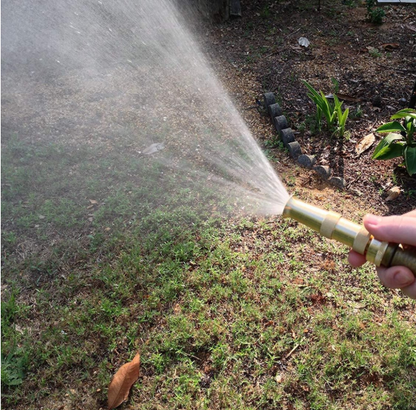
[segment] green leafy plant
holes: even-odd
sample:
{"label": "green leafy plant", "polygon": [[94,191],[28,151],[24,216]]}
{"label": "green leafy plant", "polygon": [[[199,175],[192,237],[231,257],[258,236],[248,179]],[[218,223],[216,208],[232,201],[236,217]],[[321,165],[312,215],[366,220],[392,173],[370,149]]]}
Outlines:
{"label": "green leafy plant", "polygon": [[335,109],[337,117],[338,124],[337,133],[341,136],[343,136],[345,132],[345,127],[347,119],[349,114],[349,109],[347,108],[343,113],[342,110],[342,101],[341,103],[335,94],[334,95]]}
{"label": "green leafy plant", "polygon": [[339,136],[343,136],[345,132],[345,127],[349,112],[348,107],[343,113],[342,108],[342,103],[334,93],[334,101],[333,105],[327,98],[322,91],[316,91],[308,82],[303,80],[303,82],[309,91],[308,96],[316,105],[317,108],[316,119],[318,130],[321,130],[321,125],[322,117],[325,117],[328,128],[331,129],[335,128],[335,132],[337,132]]}
{"label": "green leafy plant", "polygon": [[416,126],[416,110],[408,108],[399,111],[390,118],[393,120],[402,119],[402,123],[395,121],[387,123],[379,127],[376,131],[380,133],[389,133],[386,137],[382,139],[376,148],[372,157],[374,159],[381,160],[385,160],[403,156],[405,165],[409,175],[416,174],[416,141],[414,137]]}
{"label": "green leafy plant", "polygon": [[375,48],[376,47],[373,47],[369,48],[369,53],[371,57],[376,58],[380,58],[382,55],[379,49]]}
{"label": "green leafy plant", "polygon": [[383,9],[379,7],[375,7],[377,6],[377,0],[366,0],[367,12],[367,18],[371,23],[376,24],[382,24],[383,22],[383,18],[385,17],[385,13]]}
{"label": "green leafy plant", "polygon": [[6,386],[10,387],[17,386],[23,383],[25,371],[29,362],[27,354],[20,352],[16,347],[13,351],[6,356],[2,356],[1,360],[2,364],[1,369],[1,381],[2,387]]}
{"label": "green leafy plant", "polygon": [[332,77],[331,80],[331,81],[333,85],[333,91],[335,94],[339,92],[339,82],[336,78]]}

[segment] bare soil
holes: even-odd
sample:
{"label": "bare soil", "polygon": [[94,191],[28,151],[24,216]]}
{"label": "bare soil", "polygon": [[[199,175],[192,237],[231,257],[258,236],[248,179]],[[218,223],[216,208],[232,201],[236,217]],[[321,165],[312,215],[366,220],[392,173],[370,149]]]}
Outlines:
{"label": "bare soil", "polygon": [[[269,91],[274,92],[304,153],[316,155],[318,164],[331,166],[334,176],[341,176],[347,181],[346,194],[357,202],[357,209],[361,209],[360,201],[380,214],[400,214],[416,208],[416,178],[409,176],[400,159],[385,161],[376,161],[371,159],[374,150],[383,135],[377,135],[375,143],[361,155],[356,154],[355,148],[361,139],[389,120],[395,112],[407,106],[416,77],[416,8],[409,5],[384,7],[386,14],[383,24],[378,26],[367,22],[365,5],[346,5],[339,1],[322,3],[321,11],[317,9],[318,1],[286,2],[256,0],[242,3],[242,17],[211,27],[206,34],[207,47],[215,49],[216,69],[257,139],[265,143],[277,137],[269,119],[257,110],[256,99],[261,100],[262,93]],[[341,138],[327,132],[313,133],[311,117],[315,114],[315,105],[308,99],[306,89],[300,80],[305,80],[326,94],[336,91],[344,97],[344,109],[349,106],[350,114],[347,123],[348,135]],[[301,187],[317,190],[322,200],[331,201],[335,188],[331,188],[311,171],[291,168],[291,176],[296,178],[289,189],[294,190]],[[283,155],[272,149],[279,160],[276,167],[287,185],[289,176],[285,177],[285,166],[292,161],[287,154]],[[398,198],[387,202],[388,192],[394,186],[400,187],[401,193]],[[304,36],[311,42],[308,48],[300,47],[297,40]]]}

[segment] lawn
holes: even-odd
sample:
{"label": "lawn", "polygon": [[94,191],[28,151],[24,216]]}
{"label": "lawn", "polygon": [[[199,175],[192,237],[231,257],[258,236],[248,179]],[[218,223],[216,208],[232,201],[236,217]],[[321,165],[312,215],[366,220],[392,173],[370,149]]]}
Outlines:
{"label": "lawn", "polygon": [[[45,18],[40,8],[6,6],[5,57],[2,100],[2,370],[2,408],[17,410],[105,409],[111,376],[139,352],[141,356],[140,376],[122,409],[392,409],[416,409],[416,302],[380,285],[373,265],[354,269],[347,262],[348,249],[278,215],[266,217],[254,213],[246,185],[269,187],[270,170],[265,171],[265,155],[289,192],[306,201],[341,213],[358,224],[366,212],[391,213],[411,207],[415,200],[414,180],[404,174],[398,161],[373,164],[370,151],[358,157],[353,149],[361,137],[389,118],[389,106],[409,88],[404,83],[396,90],[395,66],[382,71],[377,61],[410,64],[405,44],[414,37],[410,20],[399,48],[372,57],[366,47],[379,35],[388,39],[389,31],[370,29],[360,19],[366,12],[353,1],[315,13],[315,1],[267,3],[263,0],[252,1],[242,19],[207,28],[200,43],[218,46],[212,66],[237,104],[232,104],[194,45],[187,36],[162,35],[168,47],[143,43],[132,48],[133,29],[142,13],[123,2],[98,13],[103,2],[69,18],[78,24],[46,26],[33,37],[45,60],[31,46],[31,33],[13,25],[13,17],[28,14],[27,22],[37,24]],[[348,124],[348,139],[310,133],[308,120],[314,115],[299,78],[313,79],[323,51],[335,56],[335,45],[342,60],[327,58],[332,64],[359,67],[358,80],[346,70],[338,84],[361,97]],[[281,91],[278,97],[304,147],[348,180],[347,190],[340,191],[322,181],[313,171],[299,168],[278,140],[269,119],[261,116],[254,98],[275,88]],[[302,32],[291,26],[278,30],[289,11],[313,42],[309,50],[299,49],[296,41]],[[378,83],[387,87],[381,109],[363,99],[377,88],[368,65],[380,75]],[[341,38],[336,29],[351,14],[358,16],[352,29]],[[402,192],[396,202],[384,203],[387,188],[400,184]],[[99,41],[94,49],[80,42],[80,26]],[[141,52],[156,59],[156,50],[165,57],[156,68],[142,63]],[[51,36],[63,58],[57,61],[48,45]],[[334,68],[327,63],[328,71],[319,82],[330,85]],[[359,37],[365,50],[358,53],[344,38],[354,44]],[[22,54],[15,53],[13,46],[29,45]],[[155,144],[165,144],[161,151],[145,151]],[[58,47],[70,37],[76,47]],[[222,183],[228,171],[234,186]],[[239,196],[230,190],[243,181]],[[178,37],[181,52],[171,53]],[[108,30],[109,20],[119,32]],[[250,132],[262,148],[261,156]],[[402,8],[392,18],[402,19]],[[149,32],[156,26],[146,19]],[[87,19],[99,16],[97,25]],[[323,26],[315,30],[313,19]]]}
{"label": "lawn", "polygon": [[[159,185],[128,176],[160,173],[160,166],[151,160],[124,153],[122,162],[116,153],[96,161],[85,161],[98,153],[86,147],[74,153],[57,145],[40,146],[23,144],[12,138],[3,142],[3,212],[2,363],[3,407],[15,409],[84,409],[105,408],[106,390],[114,372],[139,351],[142,360],[140,377],[125,408],[178,408],[387,409],[410,409],[414,405],[416,381],[416,345],[414,303],[397,292],[381,288],[371,265],[354,270],[346,262],[347,250],[292,222],[275,217],[267,219],[236,215],[227,218],[201,198],[210,194],[177,189],[177,178]],[[336,206],[350,213],[348,194],[333,192]],[[312,191],[292,187],[293,192],[309,201],[320,200]],[[292,167],[283,177],[290,186]],[[87,177],[97,174],[97,167],[103,178],[99,180]],[[39,168],[38,163],[44,161],[49,165]],[[72,187],[68,193],[62,185]]]}

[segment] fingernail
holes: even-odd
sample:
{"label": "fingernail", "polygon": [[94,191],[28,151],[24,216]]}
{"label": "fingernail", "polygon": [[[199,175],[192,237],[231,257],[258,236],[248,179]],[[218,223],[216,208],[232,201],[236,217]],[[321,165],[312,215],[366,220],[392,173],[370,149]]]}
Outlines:
{"label": "fingernail", "polygon": [[381,219],[381,217],[375,215],[369,214],[370,215],[366,215],[364,219],[365,219],[366,224],[372,227],[376,227],[379,223]]}
{"label": "fingernail", "polygon": [[413,283],[414,278],[412,273],[404,272],[400,270],[393,275],[394,284],[398,286],[399,287],[405,287]]}

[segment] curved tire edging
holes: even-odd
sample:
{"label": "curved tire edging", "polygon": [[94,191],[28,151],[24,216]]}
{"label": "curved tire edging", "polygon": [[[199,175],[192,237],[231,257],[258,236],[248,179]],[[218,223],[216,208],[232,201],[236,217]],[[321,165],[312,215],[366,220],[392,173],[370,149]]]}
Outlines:
{"label": "curved tire edging", "polygon": [[315,166],[316,158],[314,155],[303,154],[300,144],[296,140],[293,130],[289,127],[289,123],[283,113],[282,109],[276,101],[275,95],[271,91],[263,94],[265,108],[268,112],[275,129],[284,145],[289,151],[292,158],[297,161],[299,165],[305,168],[312,169],[321,178],[330,184],[340,189],[345,189],[347,184],[344,178],[337,176],[332,176],[332,170],[329,166],[321,165]]}

